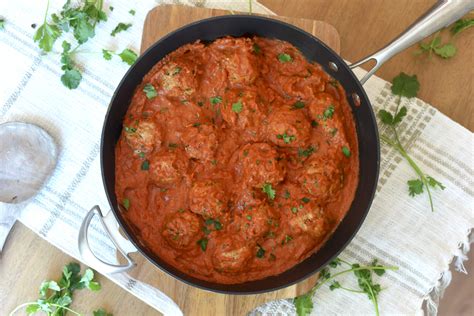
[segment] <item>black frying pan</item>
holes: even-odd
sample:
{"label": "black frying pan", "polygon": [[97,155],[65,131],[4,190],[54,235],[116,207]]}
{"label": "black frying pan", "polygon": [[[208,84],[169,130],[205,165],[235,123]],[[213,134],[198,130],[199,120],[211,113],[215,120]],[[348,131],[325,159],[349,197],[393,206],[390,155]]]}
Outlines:
{"label": "black frying pan", "polygon": [[[264,17],[244,15],[234,15],[210,18],[187,25],[169,34],[150,47],[128,71],[118,86],[110,104],[104,123],[101,146],[101,162],[103,181],[108,199],[116,219],[133,245],[151,262],[174,277],[186,283],[203,289],[232,294],[249,294],[276,290],[296,283],[314,274],[336,257],[354,237],[364,220],[371,205],[377,185],[380,157],[380,147],[375,117],[369,100],[361,84],[347,64],[333,51],[318,39],[303,30],[283,22]],[[121,134],[123,120],[135,89],[153,66],[165,56],[183,45],[199,40],[210,41],[226,36],[242,37],[254,35],[288,41],[300,50],[309,61],[317,62],[345,88],[356,126],[359,147],[360,177],[355,197],[347,214],[331,237],[321,249],[299,264],[279,275],[240,284],[225,285],[204,281],[187,275],[171,266],[152,253],[143,245],[123,218],[118,206],[115,194],[115,146]],[[385,59],[428,35],[426,31],[430,32],[440,27],[431,21],[445,19],[445,25],[453,21],[463,14],[459,5],[447,0],[436,5],[420,20],[411,27],[424,29],[424,33],[415,36],[410,32],[406,32],[388,46],[372,56],[363,60],[375,59],[378,63],[369,74],[373,73]],[[104,262],[94,259],[87,243],[87,227],[94,213],[99,214],[94,208],[85,219],[79,238],[79,248],[84,258],[102,267],[102,272],[113,272],[122,271],[133,266],[129,260],[129,266],[105,266]],[[446,11],[455,9],[456,13],[446,17]]]}

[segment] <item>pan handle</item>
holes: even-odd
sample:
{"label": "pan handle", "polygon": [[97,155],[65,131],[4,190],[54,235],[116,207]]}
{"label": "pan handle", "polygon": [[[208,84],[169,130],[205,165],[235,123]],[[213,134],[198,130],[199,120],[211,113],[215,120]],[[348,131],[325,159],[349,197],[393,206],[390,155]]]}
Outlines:
{"label": "pan handle", "polygon": [[349,66],[352,69],[358,67],[370,60],[375,60],[376,64],[360,81],[362,85],[368,80],[383,63],[395,55],[430,35],[454,22],[470,11],[474,9],[474,0],[440,0],[428,10],[425,14],[420,17],[402,33],[391,42],[378,51]]}
{"label": "pan handle", "polygon": [[[121,235],[118,229],[118,225],[111,211],[105,217],[97,204],[88,212],[82,223],[79,231],[78,242],[79,253],[84,260],[94,268],[103,273],[117,273],[126,271],[134,267],[135,263],[129,255],[132,252],[137,252],[137,250],[133,244]],[[90,247],[88,237],[88,231],[92,218],[97,215],[102,225],[106,231],[109,237],[119,251],[125,258],[127,260],[127,264],[121,265],[113,264],[105,262],[96,256]]]}

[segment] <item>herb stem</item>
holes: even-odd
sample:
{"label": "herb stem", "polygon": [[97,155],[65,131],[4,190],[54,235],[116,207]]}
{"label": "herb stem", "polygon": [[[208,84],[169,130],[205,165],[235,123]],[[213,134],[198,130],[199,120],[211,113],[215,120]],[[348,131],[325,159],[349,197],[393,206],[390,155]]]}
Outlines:
{"label": "herb stem", "polygon": [[359,290],[351,289],[341,286],[339,287],[342,289],[350,292],[357,293],[366,293],[363,291]]}
{"label": "herb stem", "polygon": [[318,289],[323,285],[329,281],[343,274],[356,271],[365,270],[398,270],[398,267],[392,266],[359,266],[361,267],[353,268],[341,271],[318,283],[310,290],[311,295],[313,295],[316,291]]}

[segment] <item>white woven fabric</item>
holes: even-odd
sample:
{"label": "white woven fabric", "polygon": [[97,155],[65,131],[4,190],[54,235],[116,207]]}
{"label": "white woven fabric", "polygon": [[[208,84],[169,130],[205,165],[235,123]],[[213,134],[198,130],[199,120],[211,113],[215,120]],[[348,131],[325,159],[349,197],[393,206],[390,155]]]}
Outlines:
{"label": "white woven fabric", "polygon": [[[77,244],[78,229],[83,218],[91,206],[98,204],[105,210],[109,208],[103,188],[99,163],[99,142],[104,115],[115,88],[129,66],[116,59],[109,61],[102,60],[101,48],[121,50],[127,46],[138,50],[144,18],[149,9],[162,1],[110,1],[115,9],[109,16],[109,22],[99,25],[96,37],[83,46],[91,54],[81,54],[79,61],[86,65],[83,79],[78,89],[70,91],[60,83],[60,67],[57,54],[42,56],[32,38],[34,31],[29,25],[42,22],[46,1],[0,1],[0,12],[7,20],[4,31],[0,31],[0,68],[3,73],[0,86],[0,123],[17,120],[35,123],[45,129],[57,140],[60,151],[58,164],[55,172],[38,195],[28,203],[22,204],[20,220],[46,240],[70,255],[79,259]],[[415,176],[408,164],[393,150],[383,145],[380,178],[372,208],[361,230],[340,256],[346,260],[368,263],[376,256],[383,264],[400,266],[400,271],[390,272],[380,280],[384,289],[379,298],[381,314],[413,314],[420,311],[423,300],[427,299],[432,312],[436,310],[438,294],[449,282],[448,264],[457,257],[459,269],[469,248],[468,234],[474,225],[473,159],[474,141],[473,134],[421,100],[414,99],[406,103],[409,113],[401,126],[401,137],[407,149],[426,172],[442,182],[447,188],[443,191],[435,190],[433,195],[436,212],[430,211],[426,194],[412,198],[408,196],[406,181]],[[341,291],[331,292],[324,286],[314,297],[315,307],[313,314],[373,314],[373,307],[366,297]],[[167,314],[180,314],[179,310],[155,289],[124,274],[106,276],[144,301]],[[365,87],[375,109],[386,108],[394,110],[394,101],[388,83],[374,76]],[[89,234],[95,248],[108,261],[115,260],[115,250],[98,223],[94,221]],[[291,301],[270,302],[253,312],[272,315],[295,314]],[[210,7],[247,11],[247,0],[231,1],[209,1],[193,1],[193,3]],[[133,27],[113,38],[108,35],[118,22],[133,22]],[[269,10],[254,2],[254,12],[272,14]],[[51,1],[50,12],[55,12],[64,1]],[[136,9],[135,17],[128,14],[129,9]],[[349,281],[342,277],[341,282]],[[56,52],[61,44],[57,43]]]}

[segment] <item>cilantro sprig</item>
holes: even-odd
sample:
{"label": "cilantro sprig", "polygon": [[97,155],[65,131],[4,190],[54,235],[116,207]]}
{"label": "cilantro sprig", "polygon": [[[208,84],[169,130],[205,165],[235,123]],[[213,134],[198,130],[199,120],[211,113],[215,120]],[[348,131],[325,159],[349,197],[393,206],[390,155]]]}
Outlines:
{"label": "cilantro sprig", "polygon": [[[82,276],[80,272],[80,264],[72,262],[65,266],[63,269],[61,278],[57,281],[52,280],[44,281],[39,288],[39,298],[37,301],[24,303],[16,307],[9,315],[13,315],[22,308],[26,307],[26,313],[29,315],[41,311],[45,313],[49,316],[58,315],[64,315],[68,312],[72,313],[76,315],[82,315],[69,307],[73,300],[73,295],[76,290],[88,289],[94,292],[101,290],[101,284],[94,279],[94,272],[87,267]],[[94,316],[113,316],[101,308],[93,312]]]}
{"label": "cilantro sprig", "polygon": [[[372,272],[378,276],[382,276],[386,270],[398,270],[398,267],[392,266],[386,266],[380,265],[376,259],[369,265],[363,265],[356,263],[350,263],[342,259],[337,258],[321,271],[319,280],[313,288],[306,294],[295,297],[293,301],[298,316],[305,316],[310,314],[313,308],[312,298],[318,289],[319,289],[325,284],[331,282],[329,287],[331,291],[338,289],[344,290],[355,293],[366,294],[373,303],[376,315],[379,316],[378,296],[382,289],[380,285],[374,282]],[[342,286],[340,282],[336,280],[336,278],[347,273],[352,273],[357,279],[359,289],[352,289]],[[347,269],[339,271],[333,274],[329,271],[332,267],[333,269],[342,267],[343,266],[347,267]]]}
{"label": "cilantro sprig", "polygon": [[403,146],[398,135],[397,126],[408,113],[406,106],[400,107],[402,97],[412,98],[416,96],[420,86],[418,81],[416,75],[410,76],[402,72],[392,80],[392,93],[398,97],[397,106],[394,114],[391,113],[385,110],[380,110],[378,114],[383,124],[389,127],[393,137],[390,137],[384,134],[380,134],[380,139],[398,151],[407,161],[412,168],[416,173],[418,178],[412,180],[408,180],[407,184],[408,184],[409,195],[413,197],[417,195],[422,194],[425,188],[428,194],[431,210],[434,211],[434,208],[430,188],[435,188],[437,187],[443,190],[445,189],[444,185],[432,177],[424,173],[414,160],[409,155]]}
{"label": "cilantro sprig", "polygon": [[[61,77],[61,81],[63,85],[70,89],[76,89],[79,85],[82,79],[82,71],[75,61],[76,55],[80,53],[79,48],[95,36],[96,28],[98,24],[107,20],[107,16],[103,8],[103,0],[82,0],[78,2],[66,1],[59,13],[53,13],[48,18],[49,6],[49,0],[48,1],[43,22],[38,28],[33,38],[44,54],[52,52],[55,42],[65,33],[72,33],[76,43],[73,48],[70,42],[63,41],[62,46],[61,61],[63,73]],[[137,60],[137,53],[127,48],[120,53],[116,53],[105,49],[101,51],[105,60],[111,60],[113,55],[119,56],[123,62],[131,65]],[[125,24],[116,29],[113,36],[120,31],[128,28],[130,26]]]}

